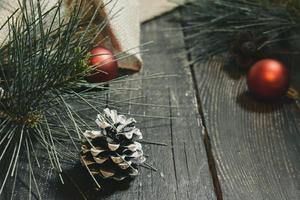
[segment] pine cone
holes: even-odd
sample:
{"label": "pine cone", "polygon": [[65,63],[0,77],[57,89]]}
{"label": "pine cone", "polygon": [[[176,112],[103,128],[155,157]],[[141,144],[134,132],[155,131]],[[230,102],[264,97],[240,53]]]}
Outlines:
{"label": "pine cone", "polygon": [[264,54],[264,49],[259,50],[259,47],[268,39],[264,37],[259,38],[255,37],[253,33],[249,31],[243,31],[245,32],[240,32],[237,36],[231,48],[231,54],[237,65],[242,68],[248,68],[256,62],[256,60]]}
{"label": "pine cone", "polygon": [[96,122],[100,129],[96,131],[87,131],[83,134],[86,138],[82,145],[81,159],[82,163],[86,166],[93,176],[97,177],[98,176],[105,179],[109,178],[120,181],[128,177],[138,176],[138,166],[147,160],[143,155],[142,144],[136,141],[142,139],[142,135],[139,129],[135,127],[136,121],[132,118],[127,118],[123,115],[117,115],[117,111],[108,109],[104,109],[104,115],[98,115],[96,121]]}

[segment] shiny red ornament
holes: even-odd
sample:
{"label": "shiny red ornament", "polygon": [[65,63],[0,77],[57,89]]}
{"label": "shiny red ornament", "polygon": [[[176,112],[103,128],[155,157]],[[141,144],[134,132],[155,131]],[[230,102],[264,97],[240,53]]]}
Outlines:
{"label": "shiny red ornament", "polygon": [[118,75],[118,67],[117,62],[112,52],[109,50],[105,48],[101,47],[96,47],[90,51],[91,55],[92,55],[89,61],[90,66],[94,68],[96,70],[92,72],[92,74],[84,78],[89,82],[92,83],[96,83],[105,82],[113,79],[117,77]]}
{"label": "shiny red ornament", "polygon": [[290,76],[288,71],[286,67],[280,62],[276,60],[272,59],[263,59],[254,64],[250,70],[248,74],[248,78],[247,82],[248,86],[250,92],[260,99],[269,100],[274,100],[283,96],[287,93],[290,85]]}

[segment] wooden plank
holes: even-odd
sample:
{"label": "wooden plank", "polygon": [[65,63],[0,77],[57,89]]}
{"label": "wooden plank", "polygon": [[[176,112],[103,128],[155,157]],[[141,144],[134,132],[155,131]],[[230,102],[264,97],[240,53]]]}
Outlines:
{"label": "wooden plank", "polygon": [[[209,173],[205,149],[202,138],[203,128],[199,120],[192,81],[190,71],[185,68],[186,62],[186,53],[180,48],[184,46],[182,31],[162,31],[163,27],[166,27],[175,29],[180,27],[178,24],[169,22],[177,13],[172,14],[148,23],[142,29],[144,34],[143,41],[155,41],[151,49],[151,54],[144,55],[145,63],[143,74],[163,73],[168,74],[176,74],[179,76],[172,78],[167,78],[161,81],[155,80],[146,80],[142,82],[143,89],[149,103],[154,102],[164,105],[174,106],[176,108],[163,108],[149,107],[147,113],[150,115],[168,115],[175,118],[158,121],[149,121],[148,127],[154,127],[146,129],[149,140],[162,140],[168,144],[165,151],[151,146],[152,155],[160,170],[160,175],[164,173],[164,179],[154,178],[159,176],[155,173],[152,185],[158,188],[144,193],[143,199],[148,199],[152,195],[152,199],[215,199],[212,185],[212,181]],[[168,126],[160,126],[160,125],[168,124]],[[154,157],[161,154],[162,157]],[[145,180],[143,182],[147,183],[149,181]]]}
{"label": "wooden plank", "polygon": [[225,67],[225,60],[221,58],[214,58],[207,62],[199,63],[192,67],[199,93],[199,104],[201,104],[202,110],[207,131],[210,138],[213,156],[216,163],[217,179],[218,177],[223,192],[219,195],[219,199],[238,200],[242,199],[247,200],[261,200],[265,199],[280,200],[287,200],[300,199],[300,144],[299,121],[300,113],[293,103],[289,103],[285,101],[274,103],[261,103],[256,101],[246,93],[247,89],[246,85],[245,78],[241,76],[233,76],[239,71],[232,66]]}
{"label": "wooden plank", "polygon": [[[122,87],[129,88],[141,88],[141,90],[127,92],[128,98],[132,99],[137,96],[144,96],[139,101],[132,100],[129,106],[123,107],[124,112],[132,114],[139,121],[146,140],[166,143],[169,146],[163,147],[148,145],[145,146],[145,153],[149,155],[149,162],[158,169],[158,172],[143,170],[141,176],[134,181],[128,191],[114,194],[109,198],[114,199],[185,199],[215,199],[204,146],[202,139],[202,134],[203,128],[198,122],[198,116],[191,76],[189,70],[184,69],[186,62],[186,54],[184,49],[175,52],[175,50],[184,46],[183,40],[183,36],[181,32],[169,32],[161,31],[161,27],[178,28],[181,26],[168,22],[178,13],[174,13],[144,24],[142,28],[143,42],[155,41],[153,45],[149,46],[150,52],[143,56],[145,64],[142,72],[131,77],[142,80],[138,82],[127,81]],[[177,77],[153,78],[147,78],[154,74],[177,74]],[[123,94],[111,96],[111,100],[117,101]],[[155,118],[137,117],[137,115],[153,116]],[[135,103],[147,104],[149,105],[135,105]]]}
{"label": "wooden plank", "polygon": [[[146,140],[167,143],[166,147],[151,145],[145,145],[145,154],[149,155],[148,162],[159,170],[155,172],[150,170],[141,169],[141,175],[133,181],[120,184],[107,183],[103,192],[95,192],[92,187],[92,182],[85,169],[78,164],[63,164],[66,169],[65,185],[61,184],[53,171],[49,170],[47,164],[43,163],[42,171],[38,181],[41,186],[42,199],[83,199],[84,195],[88,199],[143,199],[147,200],[156,199],[191,199],[212,200],[216,199],[214,193],[203,141],[203,128],[199,119],[191,75],[184,67],[187,61],[184,49],[179,50],[175,55],[173,50],[184,47],[183,36],[180,31],[165,32],[160,30],[164,27],[179,28],[178,24],[169,22],[177,13],[173,13],[143,25],[142,30],[143,42],[156,41],[150,48],[150,53],[144,56],[145,65],[142,72],[129,77],[127,81],[117,84],[113,84],[111,88],[128,88],[128,90],[120,91],[109,96],[108,104],[112,103],[123,113],[134,116],[137,120]],[[26,190],[19,190],[14,199],[27,199]],[[157,78],[158,74],[176,74],[178,76]],[[75,184],[81,189],[83,195],[76,191]],[[130,100],[118,104],[115,103],[126,98]],[[156,78],[149,77],[156,73]]]}

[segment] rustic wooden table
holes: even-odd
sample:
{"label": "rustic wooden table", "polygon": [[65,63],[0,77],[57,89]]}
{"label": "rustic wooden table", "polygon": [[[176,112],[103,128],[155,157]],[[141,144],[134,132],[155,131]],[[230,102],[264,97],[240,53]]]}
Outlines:
{"label": "rustic wooden table", "polygon": [[[242,200],[293,200],[300,199],[300,112],[293,103],[283,102],[275,104],[264,104],[257,102],[247,95],[246,90],[245,79],[224,67],[224,60],[219,58],[189,66],[189,61],[193,55],[187,53],[180,24],[170,20],[180,15],[177,10],[169,14],[146,23],[142,25],[142,42],[155,41],[149,47],[151,51],[144,56],[144,68],[141,73],[131,76],[122,87],[135,88],[141,88],[136,90],[128,90],[110,96],[110,102],[117,102],[121,95],[126,95],[130,98],[141,96],[145,97],[125,105],[120,104],[125,110],[133,115],[140,121],[140,126],[147,140],[167,143],[166,147],[147,145],[144,150],[149,156],[149,162],[158,169],[157,173],[150,170],[142,169],[140,176],[129,183],[113,184],[105,192],[94,192],[90,190],[91,181],[79,164],[73,165],[65,164],[67,177],[63,186],[52,170],[44,171],[38,179],[41,189],[42,198],[46,200],[73,199],[108,199],[183,200]],[[20,187],[14,199],[29,199],[25,188]],[[162,74],[177,75],[158,78],[140,78],[153,74]],[[153,116],[148,118],[141,115]],[[45,169],[48,164],[44,163]]]}

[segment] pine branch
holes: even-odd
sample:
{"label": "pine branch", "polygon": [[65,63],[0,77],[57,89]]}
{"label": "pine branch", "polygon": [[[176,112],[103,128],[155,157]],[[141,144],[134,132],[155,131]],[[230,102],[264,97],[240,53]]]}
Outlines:
{"label": "pine branch", "polygon": [[290,41],[300,40],[298,33],[300,26],[300,20],[299,16],[300,12],[300,3],[296,0],[285,1],[257,0],[212,0],[206,1],[196,0],[188,6],[187,5],[185,15],[187,16],[183,21],[186,34],[186,40],[189,44],[190,52],[192,52],[196,55],[196,59],[192,62],[196,62],[202,59],[229,51],[231,45],[239,33],[244,32],[250,32],[262,38],[267,38],[266,42],[262,44],[259,48],[263,48],[269,46],[276,45],[283,41],[286,43]]}
{"label": "pine branch", "polygon": [[[107,20],[103,20],[100,24],[95,25],[96,20],[94,16],[104,5],[97,6],[92,18],[86,21],[86,11],[80,0],[74,6],[68,17],[62,16],[60,3],[48,10],[43,10],[39,0],[24,0],[19,4],[20,8],[9,18],[3,27],[8,28],[8,36],[0,45],[0,153],[0,167],[4,173],[0,173],[0,199],[6,185],[11,180],[13,185],[12,198],[17,187],[16,184],[17,176],[20,172],[21,160],[22,167],[29,169],[29,179],[27,183],[29,187],[29,198],[34,189],[41,195],[36,182],[36,167],[39,167],[39,159],[47,159],[50,167],[56,171],[63,182],[62,173],[62,161],[68,159],[75,162],[74,157],[82,138],[87,139],[83,134],[85,130],[93,130],[95,117],[107,104],[106,95],[121,89],[110,89],[106,87],[105,83],[90,85],[83,80],[84,76],[90,73],[90,68],[87,64],[89,50],[94,46],[97,38],[102,32],[107,24]],[[156,74],[143,79],[163,78],[168,76],[161,74]],[[132,102],[126,95],[125,99],[115,102],[116,104]],[[140,117],[161,118],[167,118],[162,116],[148,116],[144,114]],[[124,80],[116,79],[116,83],[122,84]],[[120,88],[124,91],[131,88]],[[101,89],[101,91],[93,91],[93,89]],[[73,147],[74,151],[67,149]],[[82,85],[85,89],[81,90]]]}
{"label": "pine branch", "polygon": [[[78,87],[86,74],[90,73],[90,69],[87,64],[89,50],[95,45],[95,35],[99,35],[106,25],[106,20],[95,26],[95,17],[86,22],[84,8],[80,0],[74,5],[69,16],[65,17],[61,12],[61,2],[48,10],[43,10],[41,2],[32,0],[20,1],[19,8],[7,21],[2,27],[8,29],[8,35],[0,46],[0,84],[3,94],[0,98],[0,147],[1,153],[0,166],[3,171],[0,176],[0,197],[10,176],[14,177],[13,190],[15,190],[15,184],[20,159],[25,156],[29,169],[29,197],[31,197],[32,183],[37,187],[33,166],[38,165],[35,149],[42,148],[53,168],[61,175],[62,169],[60,162],[62,158],[74,156],[66,152],[61,151],[56,147],[61,145],[60,141],[71,141],[75,147],[80,141],[82,131],[88,123],[83,120],[82,113],[75,112],[71,105],[65,101],[64,97],[73,102],[80,101],[83,107],[90,107],[78,96],[74,95],[73,89]],[[102,7],[100,4],[95,13]]]}

